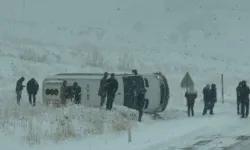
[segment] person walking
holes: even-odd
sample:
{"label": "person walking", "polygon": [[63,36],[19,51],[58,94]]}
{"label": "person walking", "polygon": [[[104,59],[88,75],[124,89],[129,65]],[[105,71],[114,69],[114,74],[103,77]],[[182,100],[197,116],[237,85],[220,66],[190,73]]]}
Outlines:
{"label": "person walking", "polygon": [[191,87],[189,88],[188,88],[185,94],[185,95],[187,102],[188,111],[187,112],[189,118],[191,114],[193,117],[194,115],[194,108],[195,100],[197,97],[197,91],[193,88],[195,87]]}

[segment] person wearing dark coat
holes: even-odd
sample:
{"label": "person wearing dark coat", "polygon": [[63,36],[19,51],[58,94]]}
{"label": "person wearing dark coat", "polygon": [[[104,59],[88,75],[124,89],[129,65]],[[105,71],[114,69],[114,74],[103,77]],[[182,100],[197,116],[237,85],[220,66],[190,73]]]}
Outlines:
{"label": "person wearing dark coat", "polygon": [[[36,104],[36,97],[39,87],[39,83],[38,85],[37,81],[33,78],[31,79],[27,82],[27,87],[26,85],[27,89],[27,92],[29,96],[29,101],[30,105],[31,105],[35,106]],[[33,98],[33,102],[32,100]]]}
{"label": "person wearing dark coat", "polygon": [[100,107],[102,107],[105,101],[106,95],[107,97],[106,85],[108,74],[108,72],[105,72],[103,77],[100,81],[99,89],[98,94],[101,98]]}
{"label": "person wearing dark coat", "polygon": [[66,106],[67,100],[67,95],[69,95],[69,91],[67,86],[67,82],[68,81],[64,80],[62,85],[60,89],[60,93],[61,103],[62,106]]}
{"label": "person wearing dark coat", "polygon": [[143,111],[145,103],[145,95],[147,90],[145,88],[141,88],[143,89],[140,89],[139,93],[137,95],[137,109],[139,113],[138,120],[140,123],[143,115]]}
{"label": "person wearing dark coat", "polygon": [[214,113],[213,108],[214,110],[214,106],[217,101],[217,92],[216,85],[214,84],[212,84],[210,90],[210,115],[213,115]]}
{"label": "person wearing dark coat", "polygon": [[23,77],[21,77],[16,83],[16,88],[17,100],[17,104],[20,105],[20,102],[22,95],[23,88],[26,86],[23,85],[23,81],[26,79]]}
{"label": "person wearing dark coat", "polygon": [[237,114],[240,115],[241,114],[240,111],[240,103],[241,105],[240,96],[240,89],[242,86],[242,82],[239,82],[238,87],[237,85],[236,91],[237,103],[236,101],[237,105]]}
{"label": "person wearing dark coat", "polygon": [[112,73],[110,78],[108,79],[106,83],[107,97],[106,109],[109,110],[111,110],[113,106],[114,98],[115,100],[115,95],[118,89],[118,82],[115,78],[115,74],[113,73]]}
{"label": "person wearing dark coat", "polygon": [[185,95],[187,102],[188,111],[187,114],[188,112],[188,117],[190,117],[190,110],[192,114],[193,117],[194,115],[194,109],[195,99],[197,98],[197,94],[196,90],[192,87],[190,88],[189,88],[185,94]]}
{"label": "person wearing dark coat", "polygon": [[249,113],[249,98],[250,90],[246,83],[246,81],[242,81],[242,85],[240,89],[240,93],[241,109],[241,118],[245,118],[248,117]]}
{"label": "person wearing dark coat", "polygon": [[81,102],[81,87],[77,84],[79,83],[75,82],[73,83],[72,92],[74,100],[73,101],[74,103],[79,105]]}
{"label": "person wearing dark coat", "polygon": [[207,113],[208,108],[209,110],[210,102],[210,96],[209,89],[210,91],[210,86],[208,83],[203,89],[203,96],[204,104],[203,115],[206,115]]}

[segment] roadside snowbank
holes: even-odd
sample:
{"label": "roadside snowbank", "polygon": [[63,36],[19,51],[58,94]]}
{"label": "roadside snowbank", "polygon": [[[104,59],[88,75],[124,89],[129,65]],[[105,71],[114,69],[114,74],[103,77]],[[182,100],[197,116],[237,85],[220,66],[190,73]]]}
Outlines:
{"label": "roadside snowbank", "polygon": [[1,100],[0,115],[0,129],[7,134],[12,133],[21,133],[15,135],[20,135],[19,138],[24,139],[30,144],[40,144],[46,141],[60,141],[68,139],[77,138],[82,138],[87,136],[96,135],[100,135],[105,133],[116,132],[127,130],[131,128],[136,125],[137,116],[137,112],[134,110],[119,106],[115,106],[115,108],[111,111],[106,111],[105,109],[93,108],[88,108],[83,106],[73,105],[69,106],[65,108],[55,108],[47,107],[40,105],[33,107],[25,105],[21,105],[20,107],[16,105],[3,103]]}

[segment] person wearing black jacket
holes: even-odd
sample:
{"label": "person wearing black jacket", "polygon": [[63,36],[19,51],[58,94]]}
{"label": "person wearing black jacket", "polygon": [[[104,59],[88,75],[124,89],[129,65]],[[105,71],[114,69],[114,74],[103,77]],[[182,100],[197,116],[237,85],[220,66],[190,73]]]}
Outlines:
{"label": "person wearing black jacket", "polygon": [[240,93],[241,109],[241,118],[245,118],[248,117],[249,113],[249,98],[250,90],[246,83],[245,79],[243,82],[242,80],[242,85],[240,89]]}
{"label": "person wearing black jacket", "polygon": [[113,73],[112,73],[110,78],[108,79],[106,83],[107,97],[106,109],[109,110],[111,110],[113,106],[114,98],[115,100],[115,95],[118,89],[118,82],[115,78],[115,74]]}
{"label": "person wearing black jacket", "polygon": [[188,116],[189,118],[190,116],[190,112],[191,110],[191,115],[194,116],[194,108],[195,100],[197,97],[197,91],[193,88],[195,87],[190,87],[189,89],[188,87],[187,93],[186,91],[185,95],[187,102],[188,112],[187,110]]}
{"label": "person wearing black jacket", "polygon": [[[30,105],[35,106],[36,104],[36,97],[39,87],[39,83],[38,85],[37,81],[33,78],[31,79],[27,82],[27,92],[29,96],[29,101]],[[33,98],[33,102],[32,100]]]}
{"label": "person wearing black jacket", "polygon": [[210,92],[209,94],[210,89],[210,85],[208,83],[203,89],[203,96],[204,104],[203,115],[206,115],[207,113],[207,111],[210,107]]}
{"label": "person wearing black jacket", "polygon": [[241,114],[240,111],[240,106],[241,102],[240,99],[241,101],[240,96],[240,90],[242,86],[242,82],[239,82],[238,87],[237,85],[236,91],[237,103],[236,101],[237,105],[237,114],[240,115]]}
{"label": "person wearing black jacket", "polygon": [[107,97],[106,85],[108,74],[108,72],[105,72],[103,77],[100,81],[99,89],[98,94],[101,98],[100,107],[102,107],[105,101],[106,95]]}
{"label": "person wearing black jacket", "polygon": [[210,94],[210,115],[213,115],[214,113],[213,108],[214,110],[214,106],[217,101],[217,92],[216,85],[214,84],[211,85]]}
{"label": "person wearing black jacket", "polygon": [[74,82],[72,89],[72,95],[73,93],[74,102],[73,100],[74,103],[79,105],[81,102],[81,88],[78,84],[77,82]]}
{"label": "person wearing black jacket", "polygon": [[16,88],[17,100],[17,104],[20,105],[20,102],[22,95],[23,88],[26,86],[23,85],[23,81],[26,79],[23,77],[21,77],[16,83]]}

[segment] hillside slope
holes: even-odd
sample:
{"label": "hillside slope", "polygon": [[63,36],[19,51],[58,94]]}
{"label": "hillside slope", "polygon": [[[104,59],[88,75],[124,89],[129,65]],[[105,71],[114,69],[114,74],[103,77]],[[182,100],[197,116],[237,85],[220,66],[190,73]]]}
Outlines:
{"label": "hillside slope", "polygon": [[[21,75],[30,77],[34,76],[42,79],[48,75],[60,72],[83,72],[93,71],[91,72],[116,71],[120,70],[125,71],[138,67],[140,72],[149,71],[161,71],[169,77],[179,75],[178,82],[187,70],[195,76],[202,76],[205,74],[207,78],[212,78],[215,82],[219,83],[219,74],[224,73],[229,78],[237,79],[234,75],[238,76],[243,76],[249,72],[248,52],[249,42],[249,36],[246,30],[250,23],[247,6],[249,2],[245,1],[235,1],[231,0],[218,2],[214,0],[208,2],[204,0],[197,0],[190,2],[167,0],[152,1],[148,0],[129,1],[117,0],[100,1],[96,0],[74,0],[70,1],[66,0],[31,0],[2,0],[0,3],[0,31],[1,57],[3,73],[2,78],[9,79],[12,83]],[[211,79],[203,79],[204,81]],[[205,83],[201,83],[203,87]],[[237,84],[237,81],[232,84]]]}

